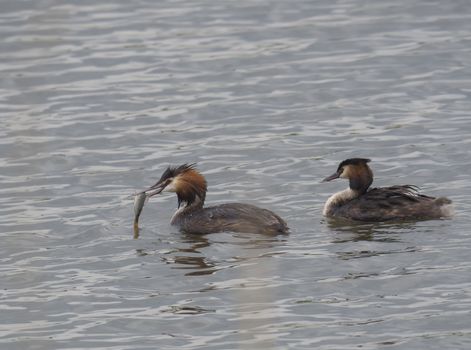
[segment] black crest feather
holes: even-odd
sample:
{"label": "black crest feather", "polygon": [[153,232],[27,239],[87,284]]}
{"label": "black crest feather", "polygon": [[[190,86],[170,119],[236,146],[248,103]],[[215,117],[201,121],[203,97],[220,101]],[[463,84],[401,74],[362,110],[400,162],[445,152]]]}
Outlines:
{"label": "black crest feather", "polygon": [[160,183],[168,179],[173,178],[190,170],[195,170],[196,163],[192,163],[188,164],[186,163],[179,166],[170,166],[165,170],[160,179],[159,182]]}
{"label": "black crest feather", "polygon": [[343,167],[347,165],[358,165],[365,164],[371,161],[371,159],[363,158],[351,158],[343,161],[339,164],[337,171],[338,171]]}

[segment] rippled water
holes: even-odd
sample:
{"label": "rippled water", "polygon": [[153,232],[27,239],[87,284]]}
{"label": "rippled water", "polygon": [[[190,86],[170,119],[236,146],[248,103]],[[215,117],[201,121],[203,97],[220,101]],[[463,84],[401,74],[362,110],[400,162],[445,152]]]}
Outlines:
{"label": "rippled water", "polygon": [[[123,1],[105,2],[27,1],[0,2],[0,239],[0,349],[378,349],[469,349],[471,345],[471,263],[470,259],[471,159],[471,9],[468,1],[349,1]],[[140,239],[132,239],[132,192],[153,183],[167,165],[196,161],[210,185],[207,202],[238,201],[253,203],[275,210],[290,223],[290,236],[272,237],[225,233],[197,237],[180,234],[168,225],[177,200],[169,195],[154,199],[143,210]],[[352,156],[371,157],[377,185],[411,183],[420,185],[426,193],[451,197],[456,207],[455,219],[388,225],[340,225],[323,220],[320,212],[328,195],[347,186],[341,181],[320,185],[319,180],[333,172],[338,162]]]}

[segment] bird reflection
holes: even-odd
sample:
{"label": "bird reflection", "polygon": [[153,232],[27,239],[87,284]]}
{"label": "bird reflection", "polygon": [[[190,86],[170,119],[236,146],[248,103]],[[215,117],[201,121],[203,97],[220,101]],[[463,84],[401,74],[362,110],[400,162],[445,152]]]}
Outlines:
{"label": "bird reflection", "polygon": [[415,231],[416,227],[416,223],[414,222],[406,221],[398,223],[364,223],[335,218],[328,218],[326,220],[328,228],[337,234],[333,239],[333,243],[338,243],[362,241],[394,242],[401,242],[400,238],[396,235]]}
{"label": "bird reflection", "polygon": [[[201,286],[190,290],[191,293],[205,293],[209,291],[230,290],[234,299],[239,300],[235,305],[241,305],[234,312],[238,313],[234,318],[235,322],[240,322],[240,337],[241,343],[248,344],[251,339],[255,339],[258,335],[257,331],[268,323],[277,322],[276,315],[265,315],[267,306],[276,304],[276,296],[272,294],[273,286],[277,285],[281,269],[280,259],[274,259],[273,256],[285,254],[285,249],[280,251],[279,247],[285,247],[285,243],[289,238],[288,236],[258,235],[228,232],[206,235],[174,234],[167,242],[159,241],[155,243],[158,247],[154,252],[146,252],[155,255],[165,263],[167,268],[180,273],[172,273],[172,278],[181,278],[180,272],[189,278],[203,275]],[[172,305],[167,312],[175,314],[197,314],[215,311],[211,309],[202,308],[198,305],[188,305],[186,299],[184,305]],[[263,342],[263,348],[275,348],[274,344],[268,340]],[[214,274],[220,270],[222,276],[216,278],[206,276]],[[195,283],[187,283],[192,287],[199,284]],[[170,249],[161,248],[167,244]]]}
{"label": "bird reflection", "polygon": [[[359,223],[350,221],[335,219],[327,219],[327,225],[335,234],[331,243],[345,243],[365,241],[383,243],[397,243],[392,245],[379,245],[384,249],[363,249],[357,245],[346,245],[349,250],[336,252],[337,257],[342,260],[347,260],[373,257],[382,255],[402,253],[409,253],[417,251],[417,247],[405,245],[399,234],[408,233],[416,229],[416,223],[412,222],[392,223]],[[365,246],[370,247],[371,243]]]}
{"label": "bird reflection", "polygon": [[[172,248],[164,252],[153,249],[136,249],[137,256],[143,256],[157,254],[161,255],[161,260],[167,264],[172,264],[172,269],[187,270],[192,270],[184,274],[187,276],[193,276],[210,275],[222,269],[229,268],[234,266],[242,261],[246,261],[251,259],[282,254],[281,252],[271,251],[270,249],[281,243],[285,239],[270,235],[254,237],[254,234],[226,233],[215,235],[203,235],[179,234],[180,238],[178,242],[172,244]],[[243,249],[235,249],[239,252],[252,252],[251,254],[242,256],[236,255],[218,259],[208,257],[206,250],[212,245],[226,245],[233,249],[238,246]]]}

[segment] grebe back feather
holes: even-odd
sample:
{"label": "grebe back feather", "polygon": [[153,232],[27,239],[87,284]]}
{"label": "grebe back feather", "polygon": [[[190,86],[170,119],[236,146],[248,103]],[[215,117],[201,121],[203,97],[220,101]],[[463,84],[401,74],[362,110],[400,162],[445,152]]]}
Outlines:
{"label": "grebe back feather", "polygon": [[399,185],[369,189],[373,179],[373,174],[368,165],[369,159],[361,158],[352,158],[341,162],[336,172],[322,181],[330,181],[337,178],[345,178],[349,180],[349,189],[336,193],[328,199],[324,207],[323,214],[328,217],[340,217],[362,221],[377,221],[442,218],[452,215],[451,201],[445,197],[436,198],[419,193],[419,187],[412,185]]}

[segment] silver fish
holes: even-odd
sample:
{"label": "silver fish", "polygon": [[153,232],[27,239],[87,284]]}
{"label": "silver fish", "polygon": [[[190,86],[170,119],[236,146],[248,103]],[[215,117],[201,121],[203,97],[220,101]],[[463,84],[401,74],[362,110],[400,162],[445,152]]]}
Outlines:
{"label": "silver fish", "polygon": [[145,204],[148,197],[146,193],[142,192],[135,195],[134,204],[134,215],[135,213],[134,222],[134,226],[135,228],[139,225],[138,224],[139,217]]}

